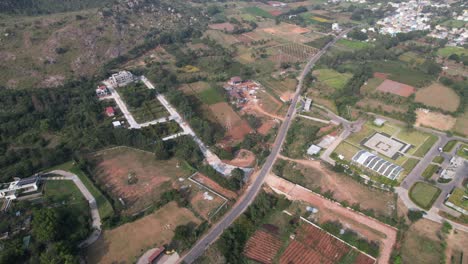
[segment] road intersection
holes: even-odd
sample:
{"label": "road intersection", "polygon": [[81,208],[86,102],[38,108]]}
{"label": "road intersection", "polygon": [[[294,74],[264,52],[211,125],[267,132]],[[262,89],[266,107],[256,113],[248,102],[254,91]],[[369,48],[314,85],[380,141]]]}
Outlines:
{"label": "road intersection", "polygon": [[322,48],[322,50],[313,56],[306,65],[301,74],[298,78],[298,82],[294,96],[292,100],[286,116],[282,124],[279,129],[275,142],[272,148],[271,153],[268,157],[262,168],[251,185],[247,188],[246,192],[227,214],[211,229],[208,232],[205,236],[201,238],[181,260],[187,263],[193,263],[198,257],[202,255],[206,248],[216,240],[223,232],[227,228],[233,223],[235,219],[241,215],[244,211],[252,202],[260,190],[266,177],[269,173],[279,154],[291,123],[297,111],[296,106],[299,100],[302,91],[304,79],[321,56],[339,39],[350,31],[346,30],[341,33],[332,41]]}

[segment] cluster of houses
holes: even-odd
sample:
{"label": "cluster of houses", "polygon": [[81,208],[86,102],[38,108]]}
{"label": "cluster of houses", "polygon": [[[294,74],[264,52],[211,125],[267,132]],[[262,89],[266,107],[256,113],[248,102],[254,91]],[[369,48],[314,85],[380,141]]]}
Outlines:
{"label": "cluster of houses", "polygon": [[431,37],[441,39],[446,39],[448,40],[447,44],[450,45],[459,45],[461,46],[467,43],[468,35],[468,31],[467,29],[463,27],[459,28],[454,27],[450,29],[446,27],[439,25],[437,25],[434,29],[428,36]]}
{"label": "cluster of houses", "polygon": [[424,6],[432,6],[431,1],[424,1],[410,0],[412,1],[397,3],[389,3],[392,7],[396,8],[395,14],[391,16],[386,17],[378,21],[377,24],[381,26],[380,33],[384,34],[395,35],[398,33],[406,33],[411,31],[420,30],[430,30],[431,28],[429,24],[432,13],[423,13],[421,12]]}
{"label": "cluster of houses", "polygon": [[250,80],[242,80],[241,77],[235,76],[230,79],[224,86],[224,88],[228,93],[232,103],[240,108],[244,106],[248,102],[252,99],[256,99],[255,95],[258,89],[262,87],[260,83]]}

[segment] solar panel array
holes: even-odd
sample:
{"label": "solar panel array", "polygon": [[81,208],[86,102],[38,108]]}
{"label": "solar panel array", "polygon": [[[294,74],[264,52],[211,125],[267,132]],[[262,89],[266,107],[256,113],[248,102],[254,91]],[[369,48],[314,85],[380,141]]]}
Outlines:
{"label": "solar panel array", "polygon": [[376,155],[364,150],[357,152],[352,159],[353,161],[358,163],[376,172],[381,175],[393,180],[397,178],[403,170],[403,168],[390,162],[383,159]]}

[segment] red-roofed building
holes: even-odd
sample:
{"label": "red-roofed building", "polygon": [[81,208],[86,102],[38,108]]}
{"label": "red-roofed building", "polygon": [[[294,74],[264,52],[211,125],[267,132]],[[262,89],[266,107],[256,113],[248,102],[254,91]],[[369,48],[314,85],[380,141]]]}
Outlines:
{"label": "red-roofed building", "polygon": [[108,117],[113,117],[115,115],[115,111],[113,107],[107,107],[105,110],[106,113]]}

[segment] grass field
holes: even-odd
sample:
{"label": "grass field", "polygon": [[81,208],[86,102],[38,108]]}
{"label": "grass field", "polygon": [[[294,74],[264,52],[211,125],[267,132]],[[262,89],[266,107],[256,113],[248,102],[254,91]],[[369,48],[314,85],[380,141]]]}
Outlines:
{"label": "grass field", "polygon": [[[155,98],[149,98],[147,97],[149,94],[146,87],[140,83],[135,84],[131,84],[123,87],[119,87],[117,90],[135,119],[138,123],[142,123],[169,116],[169,114],[166,110],[164,106]],[[137,107],[129,104],[130,101],[134,101],[134,98],[139,98],[143,98],[141,105]]]}
{"label": "grass field", "polygon": [[427,183],[421,182],[417,182],[411,187],[409,195],[412,201],[419,206],[424,209],[429,210],[434,202],[437,198],[439,195],[441,191],[440,189],[434,186]]}
{"label": "grass field", "polygon": [[341,89],[345,86],[347,82],[352,76],[352,74],[348,73],[340,73],[334,70],[330,69],[318,69],[320,70],[316,70],[312,73],[317,77],[318,80],[326,85],[335,89]]}
{"label": "grass field", "polygon": [[101,219],[103,219],[111,216],[114,214],[114,210],[111,204],[107,199],[101,192],[94,184],[85,174],[85,173],[78,168],[74,163],[71,161],[50,169],[49,171],[57,169],[68,171],[73,173],[77,175],[96,200],[96,201]]}
{"label": "grass field", "polygon": [[416,93],[415,101],[422,103],[429,106],[438,108],[447,111],[453,112],[457,110],[460,103],[460,99],[458,94],[454,90],[439,83],[434,83],[429,86],[422,89],[419,89]]}
{"label": "grass field", "polygon": [[123,225],[111,230],[105,230],[101,236],[92,246],[87,249],[86,255],[89,263],[136,263],[136,260],[147,250],[153,247],[159,247],[169,243],[174,235],[174,231],[177,226],[191,223],[199,224],[200,220],[187,208],[180,208],[175,202],[171,202],[153,213],[135,221]]}
{"label": "grass field", "polygon": [[337,43],[337,44],[345,47],[350,49],[357,50],[369,47],[371,46],[369,43],[365,42],[352,40],[344,39],[340,39]]}
{"label": "grass field", "polygon": [[399,56],[399,60],[404,61],[404,62],[412,64],[413,63],[420,64],[424,63],[424,58],[420,55],[414,52],[406,52]]}
{"label": "grass field", "polygon": [[376,89],[384,80],[379,78],[372,78],[368,79],[367,83],[362,86],[360,90],[361,90],[362,93],[371,93],[375,91]]}
{"label": "grass field", "polygon": [[404,62],[394,61],[375,61],[369,64],[373,68],[374,72],[381,72],[390,74],[389,79],[406,84],[417,87],[421,87],[428,83],[430,80],[434,80],[435,76],[428,75],[420,71],[409,68]]}
{"label": "grass field", "polygon": [[454,19],[450,19],[442,23],[442,25],[450,27],[459,28],[466,27],[464,26],[468,25],[466,21],[458,20]]}
{"label": "grass field", "polygon": [[203,90],[197,94],[197,97],[205,104],[210,105],[218,103],[224,101],[224,99],[222,95],[214,88],[211,87]]}
{"label": "grass field", "polygon": [[432,162],[440,164],[442,164],[444,160],[445,159],[441,156],[436,156],[433,160]]}
{"label": "grass field", "polygon": [[80,191],[76,186],[73,181],[69,180],[52,180],[46,182],[44,188],[44,198],[47,202],[52,204],[54,206],[63,206],[72,207],[83,215],[89,215],[90,213],[88,202],[83,196]]}
{"label": "grass field", "polygon": [[423,177],[427,179],[430,179],[433,175],[440,167],[438,165],[430,164],[424,171],[422,174],[422,178]]}
{"label": "grass field", "polygon": [[418,157],[423,157],[437,141],[438,138],[434,135],[429,135],[429,137],[425,140],[423,144],[419,146],[413,154],[414,155]]}
{"label": "grass field", "polygon": [[461,144],[458,151],[457,150],[457,155],[464,158],[464,159],[468,159],[468,144]]}
{"label": "grass field", "polygon": [[258,16],[266,18],[274,18],[274,16],[265,10],[262,9],[258,7],[247,7],[242,10],[243,11],[246,13],[256,16]]}
{"label": "grass field", "polygon": [[352,158],[360,149],[349,143],[345,141],[344,141],[338,145],[338,146],[334,151],[335,153],[343,155],[346,160],[351,160]]}
{"label": "grass field", "polygon": [[451,54],[464,55],[468,55],[468,49],[467,49],[460,47],[453,47],[449,46],[451,47],[446,47],[442,48],[437,51],[438,55],[445,57],[449,57]]}
{"label": "grass field", "polygon": [[425,219],[421,219],[411,225],[409,229],[405,234],[401,247],[402,263],[420,264],[435,263],[445,263],[445,249],[443,246],[443,241],[437,236],[437,232],[440,228],[440,224]]}
{"label": "grass field", "polygon": [[458,116],[454,127],[453,130],[457,133],[466,136],[468,136],[468,110],[462,115]]}
{"label": "grass field", "polygon": [[450,140],[452,141],[447,142],[445,146],[443,147],[443,151],[446,152],[451,152],[457,143],[459,141],[454,140]]}
{"label": "grass field", "polygon": [[418,163],[419,161],[418,159],[408,158],[402,165],[402,166],[407,174],[411,172]]}

